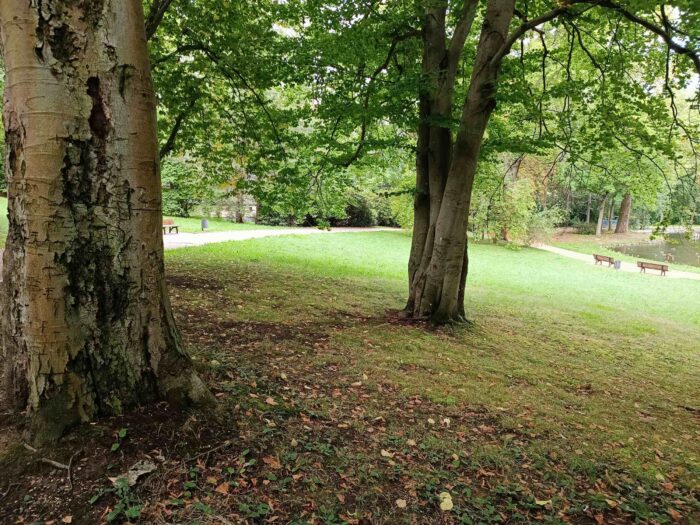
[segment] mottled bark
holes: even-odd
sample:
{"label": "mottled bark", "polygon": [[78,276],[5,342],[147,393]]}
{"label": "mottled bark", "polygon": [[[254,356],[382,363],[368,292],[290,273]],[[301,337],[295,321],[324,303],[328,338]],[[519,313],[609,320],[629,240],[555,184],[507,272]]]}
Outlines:
{"label": "mottled bark", "polygon": [[164,277],[160,184],[154,96],[150,75],[141,0],[77,2],[70,0],[44,0],[40,2],[0,1],[0,24],[6,69],[4,122],[7,141],[7,163],[9,231],[4,257],[2,338],[6,395],[13,408],[27,412],[35,442],[55,440],[70,425],[147,401],[165,398],[179,403],[209,401],[211,397],[182,348],[169,303]]}
{"label": "mottled bark", "polygon": [[438,323],[464,320],[464,298],[468,267],[467,244],[467,222],[474,177],[485,130],[495,105],[495,97],[501,58],[495,59],[501,51],[514,10],[514,0],[489,0],[467,97],[462,109],[459,128],[454,139],[451,127],[455,75],[465,40],[474,17],[476,2],[466,5],[448,46],[446,38],[445,18],[446,2],[432,3],[426,11],[423,32],[424,43],[423,72],[429,88],[421,103],[422,118],[419,134],[416,211],[422,212],[414,227],[414,242],[409,267],[410,287],[406,314],[418,318],[428,318]]}
{"label": "mottled bark", "polygon": [[627,192],[624,197],[621,203],[618,219],[617,225],[616,226],[615,233],[622,234],[628,232],[632,205],[632,198],[631,193]]}

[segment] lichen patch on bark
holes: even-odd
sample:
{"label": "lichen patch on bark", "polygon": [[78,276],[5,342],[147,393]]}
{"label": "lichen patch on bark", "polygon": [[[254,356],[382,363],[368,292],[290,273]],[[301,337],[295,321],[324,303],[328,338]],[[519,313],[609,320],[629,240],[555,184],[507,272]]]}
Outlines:
{"label": "lichen patch on bark", "polygon": [[158,398],[200,401],[210,396],[181,347],[164,284],[155,100],[150,76],[140,0],[124,0],[116,10],[99,1],[75,0],[38,0],[34,2],[0,2],[0,20],[17,20],[2,35],[7,67],[5,126],[8,139],[7,171],[10,229],[5,252],[2,339],[6,368],[6,392],[15,407],[31,414],[34,437],[40,441],[54,439],[72,424]]}

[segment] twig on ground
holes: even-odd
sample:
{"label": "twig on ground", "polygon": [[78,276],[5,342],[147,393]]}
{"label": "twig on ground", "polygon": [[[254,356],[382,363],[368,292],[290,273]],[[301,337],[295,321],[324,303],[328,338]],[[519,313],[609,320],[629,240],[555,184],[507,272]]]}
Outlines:
{"label": "twig on ground", "polygon": [[71,457],[68,464],[67,475],[70,490],[72,491],[73,489],[72,476],[71,466],[72,468],[73,461],[76,456],[82,452],[82,449],[74,453]]}
{"label": "twig on ground", "polygon": [[23,447],[29,451],[33,453],[39,452],[38,451],[38,450],[30,445],[26,443],[23,443]]}
{"label": "twig on ground", "polygon": [[8,496],[14,486],[18,486],[21,484],[19,483],[13,482],[11,483],[10,483],[6,491],[1,494],[0,495],[0,501],[1,501],[6,497]]}
{"label": "twig on ground", "polygon": [[64,464],[59,462],[57,462],[48,458],[40,458],[39,460],[40,462],[48,464],[54,467],[59,469],[68,470],[70,469],[69,465]]}
{"label": "twig on ground", "polygon": [[203,456],[209,456],[213,452],[217,451],[226,447],[230,446],[232,442],[230,440],[226,440],[221,444],[207,451],[200,453],[185,460],[185,464],[191,462]]}

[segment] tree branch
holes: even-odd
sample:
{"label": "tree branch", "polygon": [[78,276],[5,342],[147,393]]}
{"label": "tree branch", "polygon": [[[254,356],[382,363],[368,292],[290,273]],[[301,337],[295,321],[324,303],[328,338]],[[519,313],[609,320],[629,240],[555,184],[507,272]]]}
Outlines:
{"label": "tree branch", "polygon": [[155,34],[158,28],[161,23],[166,12],[174,0],[153,0],[145,23],[147,40],[150,40]]}
{"label": "tree branch", "polygon": [[499,51],[492,59],[491,64],[495,65],[507,55],[515,42],[529,31],[545,23],[568,13],[571,7],[579,4],[588,5],[587,10],[597,6],[616,11],[630,21],[643,27],[662,38],[668,47],[678,54],[688,56],[693,63],[696,71],[700,76],[700,53],[673,40],[668,27],[662,28],[645,19],[638,16],[610,0],[600,0],[593,2],[589,0],[572,0],[566,5],[552,10],[536,18],[525,22],[508,37]]}
{"label": "tree branch", "polygon": [[510,35],[508,37],[498,52],[494,56],[491,61],[491,65],[494,66],[498,64],[510,51],[514,43],[526,33],[531,30],[566,13],[569,9],[571,5],[567,5],[555,9],[538,17],[523,23]]}
{"label": "tree branch", "polygon": [[654,24],[628,11],[621,6],[609,0],[603,0],[598,4],[602,7],[608,8],[616,11],[632,22],[642,26],[662,38],[668,47],[678,54],[688,56],[695,66],[696,71],[700,76],[700,55],[698,51],[682,45],[674,41],[669,31]]}
{"label": "tree branch", "polygon": [[193,110],[196,103],[196,97],[192,97],[187,107],[178,114],[167,140],[160,149],[159,155],[161,160],[173,151],[175,146],[175,141],[184,121]]}

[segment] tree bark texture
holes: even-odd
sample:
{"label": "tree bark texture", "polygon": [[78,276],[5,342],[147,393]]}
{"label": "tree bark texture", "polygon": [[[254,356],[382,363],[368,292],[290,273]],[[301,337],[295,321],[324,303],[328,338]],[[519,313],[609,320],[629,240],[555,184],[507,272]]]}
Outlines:
{"label": "tree bark texture", "polygon": [[599,205],[598,216],[596,230],[596,236],[601,237],[603,234],[603,224],[605,213],[606,208],[608,200],[608,194],[605,194]]}
{"label": "tree bark texture", "polygon": [[456,137],[452,130],[454,118],[452,114],[456,74],[464,45],[475,15],[476,1],[466,3],[449,42],[446,36],[446,2],[431,2],[425,10],[423,26],[423,81],[419,102],[420,120],[417,149],[417,184],[413,238],[409,267],[409,297],[405,311],[406,315],[416,318],[426,318],[438,323],[457,321],[465,319],[464,302],[465,288],[468,271],[467,240],[467,225],[472,189],[481,146],[488,121],[494,108],[500,60],[493,60],[503,45],[514,10],[514,0],[489,0],[466,99],[463,105]]}
{"label": "tree bark texture", "polygon": [[631,193],[627,192],[622,200],[619,213],[618,220],[616,227],[615,232],[619,234],[626,233],[629,231],[629,224],[631,212],[632,204],[632,198]]}
{"label": "tree bark texture", "polygon": [[586,224],[590,224],[591,220],[592,200],[592,196],[590,192],[588,195],[586,214]]}
{"label": "tree bark texture", "polygon": [[607,228],[608,232],[612,232],[612,222],[614,214],[615,202],[615,195],[613,195],[610,202],[608,209],[608,217]]}
{"label": "tree bark texture", "polygon": [[2,338],[6,395],[14,409],[27,411],[34,440],[39,443],[55,440],[72,424],[121,411],[123,407],[162,398],[180,403],[210,401],[211,395],[194,371],[176,329],[165,285],[161,225],[161,201],[155,99],[150,74],[141,0],[79,2],[74,0],[13,1],[0,1],[0,24],[6,69],[4,121],[6,137],[9,231],[4,257]]}

